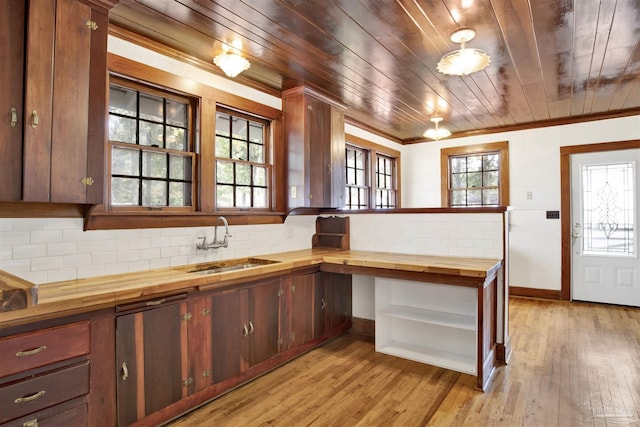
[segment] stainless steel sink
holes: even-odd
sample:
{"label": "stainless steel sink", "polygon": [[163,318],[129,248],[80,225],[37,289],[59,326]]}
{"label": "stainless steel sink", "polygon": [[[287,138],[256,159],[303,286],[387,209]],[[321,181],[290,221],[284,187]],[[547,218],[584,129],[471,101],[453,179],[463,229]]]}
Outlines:
{"label": "stainless steel sink", "polygon": [[206,274],[211,274],[228,272],[232,271],[243,270],[251,268],[264,266],[278,262],[276,261],[265,260],[248,258],[250,259],[243,259],[224,261],[199,265],[195,269],[188,271],[189,273]]}

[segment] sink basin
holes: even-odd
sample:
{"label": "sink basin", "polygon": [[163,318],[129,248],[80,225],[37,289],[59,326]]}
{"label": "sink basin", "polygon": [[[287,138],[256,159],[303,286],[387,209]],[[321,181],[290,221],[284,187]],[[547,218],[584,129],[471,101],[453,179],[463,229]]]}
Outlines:
{"label": "sink basin", "polygon": [[242,259],[237,259],[197,265],[195,269],[187,271],[188,273],[209,274],[221,273],[233,271],[249,269],[250,268],[259,267],[271,264],[277,263],[277,261],[273,261],[253,258],[244,258]]}

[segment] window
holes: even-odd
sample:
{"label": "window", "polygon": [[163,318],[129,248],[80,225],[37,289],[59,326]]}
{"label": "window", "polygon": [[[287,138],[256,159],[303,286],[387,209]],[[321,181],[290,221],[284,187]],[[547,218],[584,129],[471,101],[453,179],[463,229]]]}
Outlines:
{"label": "window", "polygon": [[269,121],[222,108],[218,108],[216,114],[216,131],[215,146],[216,168],[216,205],[217,209],[234,208],[260,208],[264,209],[270,207],[269,180],[271,168],[269,162],[269,148],[267,143],[269,131]]}
{"label": "window", "polygon": [[396,207],[395,174],[395,170],[394,172],[396,162],[394,158],[379,154],[378,153],[377,158],[375,174],[376,176],[376,197],[375,208],[392,208]]}
{"label": "window", "polygon": [[345,209],[368,209],[373,207],[377,209],[398,207],[399,193],[398,177],[399,173],[400,153],[387,147],[372,143],[363,139],[346,134],[346,186]]}
{"label": "window", "polygon": [[346,191],[345,204],[347,209],[361,209],[369,206],[368,166],[368,151],[354,146],[346,145]]}
{"label": "window", "polygon": [[494,143],[441,149],[441,162],[442,202],[445,207],[507,206],[509,202],[508,167],[508,142],[502,142]]}
{"label": "window", "polygon": [[109,90],[109,143],[110,171],[109,190],[111,208],[134,207],[157,208],[193,208],[193,198],[194,154],[192,148],[191,116],[192,112],[190,99],[113,79]]}

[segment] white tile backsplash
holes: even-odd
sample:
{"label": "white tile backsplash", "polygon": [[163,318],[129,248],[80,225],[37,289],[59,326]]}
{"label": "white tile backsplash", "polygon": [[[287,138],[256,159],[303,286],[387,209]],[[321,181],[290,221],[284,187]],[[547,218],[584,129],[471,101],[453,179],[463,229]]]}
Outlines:
{"label": "white tile backsplash", "polygon": [[[213,237],[213,227],[172,228],[160,229],[83,231],[83,219],[54,218],[46,219],[0,218],[0,268],[39,284],[58,281],[145,270],[309,248],[315,228],[315,216],[291,216],[282,224],[230,226],[229,247],[204,251],[195,249],[196,236],[205,234],[210,242]],[[350,216],[351,249],[403,253],[489,257],[502,257],[502,214],[359,214]]]}

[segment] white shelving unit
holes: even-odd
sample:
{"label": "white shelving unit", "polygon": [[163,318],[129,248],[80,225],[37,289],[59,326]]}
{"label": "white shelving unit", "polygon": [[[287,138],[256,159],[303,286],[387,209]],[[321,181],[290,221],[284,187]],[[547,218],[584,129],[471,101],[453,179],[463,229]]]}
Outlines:
{"label": "white shelving unit", "polygon": [[376,351],[473,375],[477,375],[477,290],[473,288],[375,277],[376,329]]}

